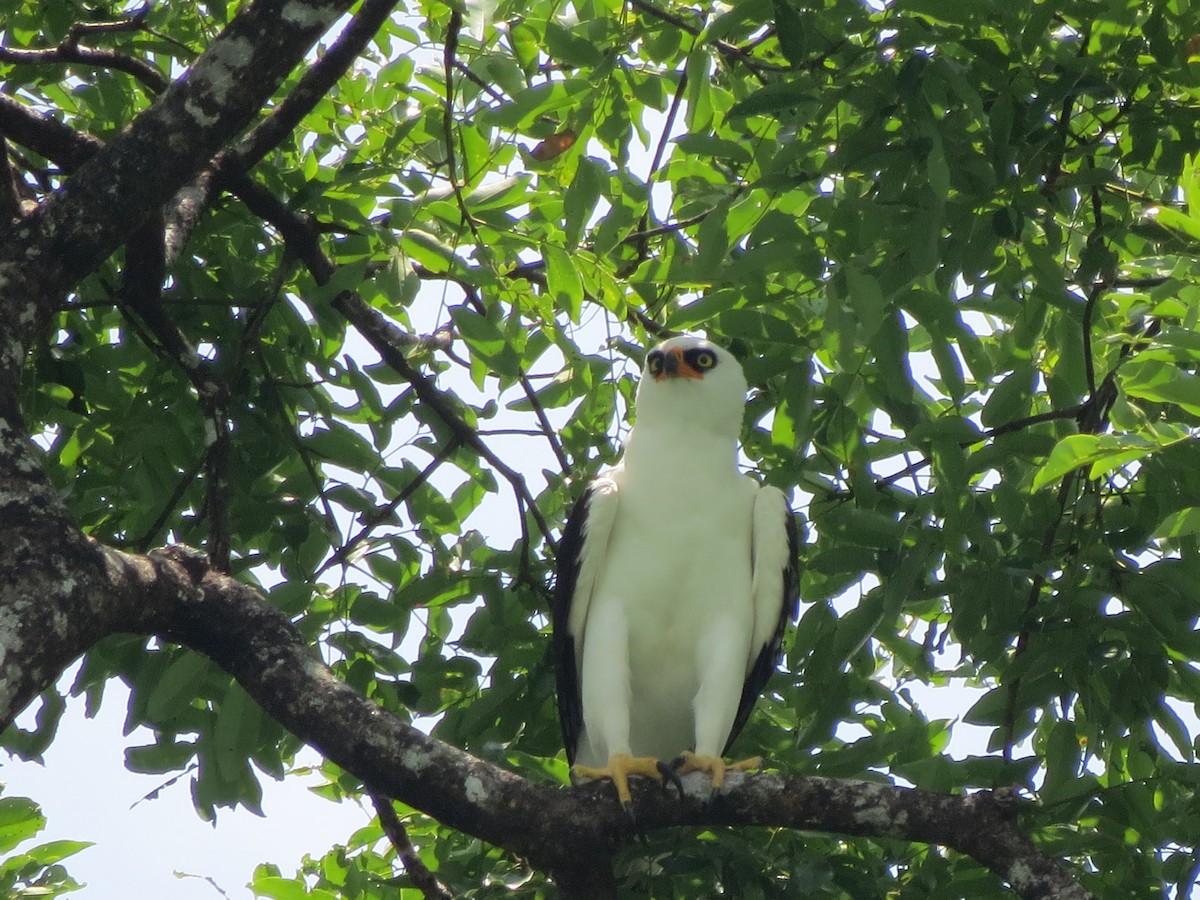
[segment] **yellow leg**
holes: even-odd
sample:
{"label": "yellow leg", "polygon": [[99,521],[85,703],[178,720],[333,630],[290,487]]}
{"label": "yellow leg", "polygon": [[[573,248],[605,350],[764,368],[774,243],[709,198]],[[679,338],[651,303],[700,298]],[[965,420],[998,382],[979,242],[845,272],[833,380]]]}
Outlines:
{"label": "yellow leg", "polygon": [[652,757],[637,757],[627,754],[614,754],[609,757],[607,765],[601,769],[579,765],[572,766],[571,773],[573,779],[608,779],[614,782],[620,802],[627,812],[632,812],[632,801],[628,781],[630,775],[649,777],[661,782],[663,777],[658,760]]}
{"label": "yellow leg", "polygon": [[698,771],[708,773],[711,777],[714,790],[720,789],[724,785],[726,771],[744,771],[761,768],[763,761],[761,755],[734,762],[727,763],[720,757],[699,756],[690,751],[684,751],[680,758],[679,764],[674,766],[676,772],[683,774]]}

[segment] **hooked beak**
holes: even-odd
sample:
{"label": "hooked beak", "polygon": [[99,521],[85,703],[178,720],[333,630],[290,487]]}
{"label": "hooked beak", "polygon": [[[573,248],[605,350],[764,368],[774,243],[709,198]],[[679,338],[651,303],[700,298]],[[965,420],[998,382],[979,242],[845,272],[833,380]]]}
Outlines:
{"label": "hooked beak", "polygon": [[669,378],[680,377],[699,380],[704,378],[703,373],[694,368],[684,360],[682,351],[678,348],[672,348],[664,352],[663,370],[654,378],[659,383]]}

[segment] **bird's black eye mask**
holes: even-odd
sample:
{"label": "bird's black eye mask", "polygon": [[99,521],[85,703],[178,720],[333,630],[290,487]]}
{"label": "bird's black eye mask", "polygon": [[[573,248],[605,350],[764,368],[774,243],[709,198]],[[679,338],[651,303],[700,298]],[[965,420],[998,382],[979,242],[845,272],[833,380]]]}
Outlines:
{"label": "bird's black eye mask", "polygon": [[650,352],[646,359],[646,370],[649,375],[660,380],[670,375],[680,375],[693,378],[702,378],[704,373],[716,367],[719,361],[717,353],[709,347],[694,347],[684,351],[665,352],[657,349]]}

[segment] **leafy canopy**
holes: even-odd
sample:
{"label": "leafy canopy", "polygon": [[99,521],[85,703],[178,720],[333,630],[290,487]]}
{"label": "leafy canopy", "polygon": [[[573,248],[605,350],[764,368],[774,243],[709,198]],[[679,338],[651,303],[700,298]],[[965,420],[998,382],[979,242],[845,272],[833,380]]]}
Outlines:
{"label": "leafy canopy", "polygon": [[[702,329],[742,354],[753,389],[744,436],[745,463],[759,478],[794,491],[806,518],[802,616],[782,671],[739,744],[789,772],[891,779],[945,792],[1017,784],[1037,792],[1022,821],[1050,853],[1072,859],[1097,896],[1184,895],[1195,876],[1200,821],[1194,816],[1200,505],[1200,331],[1199,11],[1185,2],[759,0],[699,7],[662,0],[503,0],[492,9],[413,2],[391,16],[358,63],[252,171],[259,187],[318,225],[334,274],[318,279],[275,224],[228,194],[205,212],[167,273],[160,305],[217,386],[207,395],[151,320],[123,300],[130,248],[84,281],[29,364],[23,405],[55,481],[88,534],[137,551],[169,541],[226,548],[235,574],[262,583],[344,679],[390,710],[432,724],[435,736],[538,779],[565,777],[545,656],[551,540],[585,479],[614,458],[643,345],[670,330]],[[989,897],[1003,889],[971,859],[908,843],[747,832],[660,836],[621,857],[625,886],[651,895]],[[125,636],[91,651],[73,689],[95,706],[113,676],[132,685],[129,721],[158,735],[153,745],[128,749],[129,768],[164,775],[193,765],[197,810],[258,803],[260,774],[285,775],[297,745],[222,672],[196,653]],[[112,67],[4,59],[2,91],[104,141],[148,107],[154,92],[144,79]],[[544,875],[416,814],[408,829],[426,861],[456,894],[540,896]],[[89,37],[170,77],[188,64],[236,10],[217,2],[154,5],[139,29]],[[413,335],[407,356],[442,388],[471,441],[348,328],[334,301],[350,289]],[[348,897],[377,896],[393,865],[374,827],[307,867],[307,884]],[[6,13],[5,48],[54,48],[82,18],[120,17],[115,4],[40,3]],[[965,685],[984,690],[964,721],[988,729],[988,747],[946,755],[957,721],[928,718],[913,694]],[[35,200],[65,175],[31,151],[16,158]],[[9,731],[7,747],[31,757],[54,738],[55,714],[29,732]],[[263,896],[282,896],[292,880],[265,866],[254,882]],[[361,785],[330,765],[328,795],[356,793]]]}

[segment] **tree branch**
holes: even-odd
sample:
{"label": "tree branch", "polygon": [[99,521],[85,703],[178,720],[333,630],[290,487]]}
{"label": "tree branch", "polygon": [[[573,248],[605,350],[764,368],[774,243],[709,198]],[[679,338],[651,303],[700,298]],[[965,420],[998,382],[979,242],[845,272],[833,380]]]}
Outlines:
{"label": "tree branch", "polygon": [[0,132],[14,143],[27,148],[50,161],[66,172],[73,172],[105,146],[99,139],[81,133],[48,115],[31,109],[4,94],[0,94]]}
{"label": "tree branch", "polygon": [[370,795],[381,824],[409,877],[427,900],[453,900],[450,895],[420,858],[408,837],[407,832],[388,798],[371,791]]}
{"label": "tree branch", "polygon": [[313,577],[314,581],[330,568],[347,562],[356,549],[369,537],[371,532],[382,523],[387,521],[403,503],[410,499],[413,494],[423,486],[438,468],[461,446],[457,440],[452,439],[437,453],[421,472],[405,485],[403,489],[386,504],[375,511],[369,516],[361,529],[333,552],[317,570]]}
{"label": "tree branch", "polygon": [[26,219],[27,234],[19,244],[11,239],[0,244],[0,278],[27,296],[25,308],[2,310],[13,335],[24,346],[48,320],[65,294],[112,253],[145,218],[149,211],[161,206],[258,113],[263,104],[321,35],[350,4],[350,0],[257,0],[241,12],[184,75],[165,90],[154,105],[81,166],[67,183]]}
{"label": "tree branch", "polygon": [[11,223],[20,219],[23,214],[20,195],[18,189],[18,179],[10,161],[7,143],[2,136],[4,131],[0,130],[0,223]]}
{"label": "tree branch", "polygon": [[[96,547],[76,537],[73,544],[93,561],[75,570],[78,585],[70,617],[104,624],[87,632],[93,641],[116,630],[149,633],[204,653],[236,679],[266,712],[300,738],[373,787],[457,829],[522,856],[568,883],[586,869],[595,879],[612,852],[636,833],[606,782],[568,789],[532,782],[425,735],[343,684],[318,660],[290,619],[252,589],[212,569],[205,555],[175,546],[140,557]],[[1042,854],[1017,825],[1017,800],[1004,792],[948,795],[878,783],[818,777],[735,773],[715,798],[705,775],[688,775],[682,798],[643,781],[633,785],[640,831],[689,826],[752,825],[806,829],[856,836],[941,844],[973,857],[1025,898],[1085,898],[1089,895],[1058,862]],[[12,600],[43,607],[42,620],[55,609],[25,589],[42,587],[53,554],[46,552],[29,559],[21,572],[0,569],[11,591],[0,591],[0,613],[11,612]],[[69,661],[44,655],[56,644],[25,629],[9,647],[17,669],[37,669],[45,688]],[[5,691],[0,724],[7,724],[38,691],[33,689],[19,704]],[[89,604],[123,612],[124,616],[87,615]]]}
{"label": "tree branch", "polygon": [[[765,62],[756,58],[751,51],[739,47],[721,39],[717,39],[711,43],[727,59],[742,63],[761,83],[763,71],[784,72],[791,71],[789,67]],[[675,14],[659,8],[646,0],[629,0],[631,7],[643,13],[673,26],[693,36],[699,36],[703,29],[688,22]]]}
{"label": "tree branch", "polygon": [[206,514],[209,524],[207,546],[213,563],[222,571],[228,571],[231,548],[228,487],[228,466],[231,442],[228,406],[230,391],[228,386],[215,372],[213,366],[199,356],[194,346],[166,313],[162,305],[162,288],[166,273],[163,215],[157,213],[128,239],[119,296],[141,318],[160,345],[160,354],[181,368],[196,392],[202,413],[206,420],[204,461],[206,469]]}
{"label": "tree branch", "polygon": [[396,6],[397,0],[366,0],[356,15],[323,55],[307,70],[293,89],[231,149],[222,150],[213,160],[211,167],[177,194],[168,214],[168,259],[173,260],[178,256],[201,212],[208,207],[214,190],[226,190],[238,197],[250,181],[244,176],[274,148],[287,137],[345,73],[360,55]]}
{"label": "tree branch", "polygon": [[0,62],[19,64],[44,64],[67,63],[118,70],[132,76],[156,94],[164,90],[169,82],[160,71],[142,60],[114,51],[81,47],[80,42],[86,35],[143,30],[151,6],[148,2],[124,19],[100,22],[77,22],[71,25],[66,35],[55,48],[22,48],[0,47]]}

